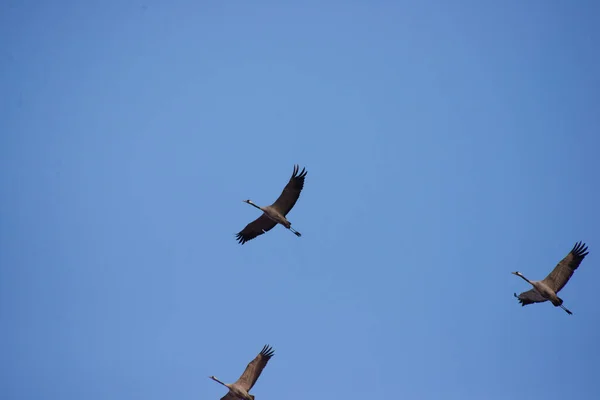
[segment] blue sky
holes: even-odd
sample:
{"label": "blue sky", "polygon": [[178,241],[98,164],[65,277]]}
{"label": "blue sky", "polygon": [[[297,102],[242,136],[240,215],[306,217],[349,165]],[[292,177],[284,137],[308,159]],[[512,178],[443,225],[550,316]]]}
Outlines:
{"label": "blue sky", "polygon": [[[473,1],[350,2],[193,2],[123,1],[4,2],[0,7],[0,349],[0,396],[4,399],[220,399],[227,392],[208,378],[209,374],[231,383],[267,342],[276,353],[252,391],[259,400],[400,398],[429,399],[600,398],[596,382],[600,320],[596,285],[600,277],[599,191],[600,61],[598,54],[600,4],[589,1]],[[309,170],[302,196],[288,217],[303,236],[299,238],[279,227],[241,247],[233,236],[260,213],[240,200],[267,205],[276,199],[297,163]],[[542,279],[580,239],[591,251],[561,295],[573,317],[547,303],[521,307],[512,295],[530,288],[510,271],[520,270],[530,279]]]}

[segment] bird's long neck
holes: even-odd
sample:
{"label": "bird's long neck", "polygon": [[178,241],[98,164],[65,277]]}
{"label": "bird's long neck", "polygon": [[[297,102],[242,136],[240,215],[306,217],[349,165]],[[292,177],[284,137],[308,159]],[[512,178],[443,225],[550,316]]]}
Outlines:
{"label": "bird's long neck", "polygon": [[211,379],[221,384],[222,385],[227,387],[227,385],[219,380],[215,377],[211,377]]}
{"label": "bird's long neck", "polygon": [[520,273],[517,273],[519,274],[515,274],[520,277],[530,284],[532,284],[532,282],[530,281]]}
{"label": "bird's long neck", "polygon": [[246,202],[251,205],[260,210],[262,210],[261,207],[250,201]]}

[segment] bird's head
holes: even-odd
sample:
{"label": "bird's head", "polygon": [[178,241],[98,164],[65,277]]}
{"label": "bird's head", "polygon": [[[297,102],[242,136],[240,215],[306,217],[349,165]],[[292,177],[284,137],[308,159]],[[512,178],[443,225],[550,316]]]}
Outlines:
{"label": "bird's head", "polygon": [[243,200],[244,203],[253,204],[253,202],[249,199],[245,200]]}
{"label": "bird's head", "polygon": [[522,276],[522,274],[518,271],[514,271],[516,272],[510,272],[513,274],[518,276]]}

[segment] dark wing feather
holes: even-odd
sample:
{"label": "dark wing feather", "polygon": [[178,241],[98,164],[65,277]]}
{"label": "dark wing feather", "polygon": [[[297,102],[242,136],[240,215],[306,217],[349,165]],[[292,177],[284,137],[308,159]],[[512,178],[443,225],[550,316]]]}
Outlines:
{"label": "dark wing feather", "polygon": [[304,167],[298,174],[299,169],[299,165],[295,165],[292,176],[279,197],[271,206],[285,216],[293,208],[297,201],[303,188],[305,179],[307,172]]}
{"label": "dark wing feather", "polygon": [[273,349],[269,345],[265,345],[259,354],[249,363],[241,377],[234,383],[239,385],[248,391],[253,387],[260,375],[262,371],[265,367],[270,359],[274,354]]}
{"label": "dark wing feather", "polygon": [[523,306],[530,304],[543,302],[547,300],[536,291],[533,289],[530,290],[522,293],[517,296],[515,292],[514,295],[518,300],[519,302]]}
{"label": "dark wing feather", "polygon": [[567,256],[560,261],[554,269],[543,281],[546,284],[556,293],[557,293],[564,287],[583,260],[588,253],[587,250],[587,246],[581,242],[577,242]]}
{"label": "dark wing feather", "polygon": [[220,399],[221,400],[239,400],[229,391],[225,396]]}
{"label": "dark wing feather", "polygon": [[236,238],[241,245],[252,239],[267,232],[278,224],[272,220],[264,214],[252,222],[247,225],[243,230],[236,234]]}

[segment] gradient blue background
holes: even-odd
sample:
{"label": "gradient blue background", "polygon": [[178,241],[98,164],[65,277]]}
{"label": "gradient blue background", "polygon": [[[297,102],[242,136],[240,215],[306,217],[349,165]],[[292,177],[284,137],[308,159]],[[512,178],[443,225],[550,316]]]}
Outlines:
{"label": "gradient blue background", "polygon": [[[252,391],[259,399],[599,399],[600,316],[598,309],[600,96],[600,3],[591,1],[493,1],[255,2],[63,1],[56,3],[12,0],[0,7],[0,346],[0,398],[5,399],[173,399],[218,400],[227,390],[207,378],[208,374],[233,383],[266,342],[277,352]],[[240,201],[249,198],[264,206],[276,200],[296,163],[309,169],[305,189],[289,218],[303,235],[300,239],[279,227],[241,247],[233,236],[260,213]],[[519,270],[531,279],[542,279],[579,239],[589,244],[590,254],[561,294],[573,317],[546,303],[521,308],[512,293],[530,289],[510,271]]]}

